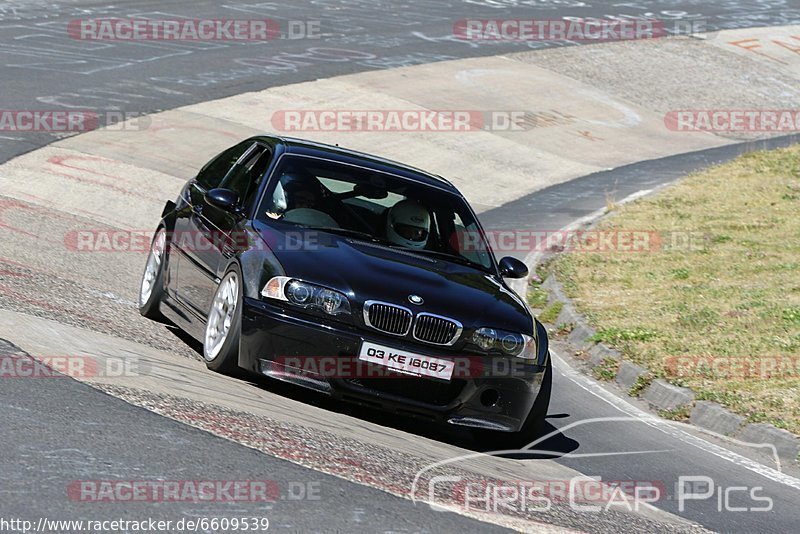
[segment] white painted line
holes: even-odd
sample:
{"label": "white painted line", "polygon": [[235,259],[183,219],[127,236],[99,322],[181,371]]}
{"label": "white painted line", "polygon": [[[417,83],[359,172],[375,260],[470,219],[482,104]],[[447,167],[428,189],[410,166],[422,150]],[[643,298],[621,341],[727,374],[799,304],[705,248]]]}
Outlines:
{"label": "white painted line", "polygon": [[[659,418],[631,404],[624,399],[609,391],[593,380],[580,373],[570,366],[564,358],[551,351],[551,355],[557,364],[554,368],[558,369],[563,376],[581,388],[622,412],[640,421],[645,424],[681,441],[764,477],[772,481],[800,490],[800,479],[791,476],[781,472],[779,468],[774,469],[689,433],[681,429],[682,424]],[[751,444],[747,445],[769,448],[774,451],[774,444]],[[730,439],[725,436],[716,434],[722,439]]]}

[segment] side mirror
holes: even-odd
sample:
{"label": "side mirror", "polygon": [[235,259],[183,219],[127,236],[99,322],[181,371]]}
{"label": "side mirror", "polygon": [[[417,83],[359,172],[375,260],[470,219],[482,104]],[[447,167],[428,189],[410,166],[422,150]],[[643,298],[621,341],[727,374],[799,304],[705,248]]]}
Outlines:
{"label": "side mirror", "polygon": [[526,277],[528,274],[528,268],[523,262],[513,257],[505,257],[500,260],[499,265],[500,273],[502,277],[509,278],[518,279]]}
{"label": "side mirror", "polygon": [[239,199],[237,193],[231,190],[222,188],[216,188],[206,192],[205,199],[208,204],[216,207],[224,211],[237,215],[242,215],[242,209],[238,206]]}

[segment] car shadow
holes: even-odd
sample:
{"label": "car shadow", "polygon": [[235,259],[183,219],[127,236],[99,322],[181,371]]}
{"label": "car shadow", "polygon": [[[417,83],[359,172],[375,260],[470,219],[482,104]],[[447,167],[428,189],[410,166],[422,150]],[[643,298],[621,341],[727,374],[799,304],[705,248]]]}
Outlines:
{"label": "car shadow", "polygon": [[521,460],[533,460],[556,459],[568,454],[579,447],[579,443],[561,432],[549,420],[569,417],[569,414],[554,414],[548,415],[540,433],[541,442],[535,442],[525,450],[511,453],[497,454],[497,456],[505,458]]}
{"label": "car shadow", "polygon": [[170,333],[180,340],[199,355],[202,357],[203,353],[203,345],[192,337],[187,333],[178,327],[170,323],[163,322],[162,324],[166,329]]}
{"label": "car shadow", "polygon": [[[476,452],[485,452],[508,459],[529,460],[556,459],[573,451],[578,448],[579,443],[560,432],[551,424],[550,420],[569,417],[569,414],[559,413],[548,415],[540,435],[548,437],[527,450],[503,454],[493,454],[496,449],[476,440],[471,431],[467,428],[449,425],[445,425],[378,410],[373,408],[338,400],[318,392],[242,370],[231,375],[253,386],[287,398],[333,412],[361,419],[382,426],[391,428]],[[202,357],[203,349],[202,344],[180,329],[170,324],[164,324],[166,329]]]}
{"label": "car shadow", "polygon": [[[494,448],[476,440],[471,431],[467,428],[441,424],[382,411],[376,409],[338,400],[316,392],[291,384],[253,374],[241,377],[254,386],[291,399],[323,409],[364,420],[385,427],[391,428],[476,452],[494,452]],[[552,434],[529,451],[505,454],[493,454],[505,458],[525,460],[558,458],[578,448],[579,443],[561,433],[548,420],[552,418],[568,417],[567,413],[550,416],[542,429],[542,436]]]}

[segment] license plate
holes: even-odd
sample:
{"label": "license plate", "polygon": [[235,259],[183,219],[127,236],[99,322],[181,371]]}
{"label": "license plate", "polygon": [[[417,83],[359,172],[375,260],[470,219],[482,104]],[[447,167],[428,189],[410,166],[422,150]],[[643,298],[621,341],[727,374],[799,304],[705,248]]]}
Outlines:
{"label": "license plate", "polygon": [[388,367],[402,373],[417,376],[425,376],[447,380],[451,379],[454,368],[454,362],[449,360],[441,359],[384,346],[364,341],[362,345],[358,356],[360,360]]}

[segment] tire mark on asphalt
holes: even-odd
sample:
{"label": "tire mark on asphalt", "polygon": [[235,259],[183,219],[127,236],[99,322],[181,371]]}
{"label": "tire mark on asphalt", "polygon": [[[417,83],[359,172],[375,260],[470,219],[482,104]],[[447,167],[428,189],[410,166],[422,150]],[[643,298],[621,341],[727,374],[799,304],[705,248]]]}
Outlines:
{"label": "tire mark on asphalt", "polygon": [[[51,169],[44,169],[50,174],[61,176],[80,183],[86,183],[99,186],[122,194],[128,196],[139,198],[150,201],[160,201],[163,199],[143,194],[123,187],[100,180],[93,179],[62,172],[55,171]],[[83,167],[64,163],[68,160],[73,160],[88,161],[92,160],[109,164],[115,163],[114,161],[94,156],[84,156],[65,155],[61,156],[51,156],[47,161],[52,164],[61,167],[89,173],[99,176],[110,178],[117,181],[121,177],[98,172],[88,167]]]}

